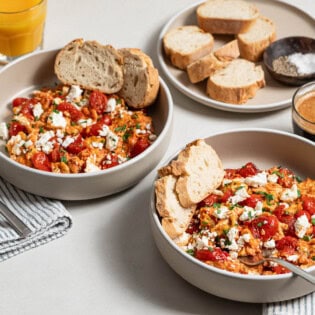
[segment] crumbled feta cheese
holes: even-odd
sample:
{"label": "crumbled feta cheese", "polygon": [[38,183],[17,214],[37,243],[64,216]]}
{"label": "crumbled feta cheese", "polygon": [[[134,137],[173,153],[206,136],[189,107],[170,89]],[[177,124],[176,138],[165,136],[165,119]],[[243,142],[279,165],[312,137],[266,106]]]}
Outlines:
{"label": "crumbled feta cheese", "polygon": [[207,237],[203,235],[201,237],[197,237],[196,240],[196,247],[198,250],[206,248],[208,248],[209,244],[209,241]]}
{"label": "crumbled feta cheese", "polygon": [[38,149],[42,149],[40,148],[45,145],[51,138],[55,136],[55,135],[54,131],[51,130],[44,133],[40,134],[39,133],[39,137],[35,144]]}
{"label": "crumbled feta cheese", "polygon": [[307,230],[310,226],[310,224],[306,215],[304,213],[302,216],[298,217],[294,224],[295,232],[295,233],[299,238],[303,238]]}
{"label": "crumbled feta cheese", "polygon": [[84,170],[87,173],[99,171],[101,169],[96,165],[95,165],[94,161],[90,158],[89,157],[86,161],[86,166]]}
{"label": "crumbled feta cheese", "polygon": [[285,188],[280,197],[280,199],[283,201],[292,201],[298,198],[299,196],[298,188],[296,184],[293,184],[291,188]]}
{"label": "crumbled feta cheese", "polygon": [[239,247],[238,246],[237,242],[236,241],[237,236],[238,238],[238,233],[239,233],[237,228],[236,227],[232,227],[228,232],[227,234],[228,240],[231,242],[229,243],[231,244],[227,245],[224,246],[230,250],[232,250],[237,251]]}
{"label": "crumbled feta cheese", "polygon": [[275,248],[276,245],[274,240],[272,239],[270,240],[269,240],[265,242],[264,242],[263,246],[266,248],[270,249]]}
{"label": "crumbled feta cheese", "polygon": [[112,97],[113,98],[110,98],[108,99],[105,111],[107,112],[111,112],[115,110],[117,104],[116,99]]}
{"label": "crumbled feta cheese", "polygon": [[233,180],[224,178],[222,183],[224,184],[222,185],[227,185],[231,183],[233,182],[231,181]]}
{"label": "crumbled feta cheese", "polygon": [[92,142],[92,146],[95,148],[102,149],[103,147],[103,143],[101,142],[94,141],[96,142]]}
{"label": "crumbled feta cheese", "polygon": [[90,118],[86,119],[80,119],[77,121],[78,123],[79,124],[84,128],[88,127],[86,126],[91,126],[93,124],[93,120]]}
{"label": "crumbled feta cheese", "polygon": [[233,259],[237,259],[238,255],[238,252],[236,251],[230,251],[230,257]]}
{"label": "crumbled feta cheese", "polygon": [[65,149],[66,148],[72,143],[75,141],[75,138],[71,137],[72,136],[68,136],[63,140],[62,145]]}
{"label": "crumbled feta cheese", "polygon": [[248,206],[244,206],[242,214],[239,216],[239,220],[241,221],[245,221],[253,219],[255,216],[256,218],[256,212],[254,208]]}
{"label": "crumbled feta cheese", "polygon": [[298,260],[299,256],[296,254],[292,255],[291,255],[287,257],[286,257],[288,261],[296,262]]}
{"label": "crumbled feta cheese", "polygon": [[9,137],[8,128],[6,123],[5,122],[1,122],[0,125],[0,138],[4,139],[2,140],[7,140]]}
{"label": "crumbled feta cheese", "polygon": [[34,105],[33,110],[33,114],[35,118],[39,119],[42,114],[44,111],[42,107],[41,103],[38,103]]}
{"label": "crumbled feta cheese", "polygon": [[50,119],[52,124],[54,127],[58,127],[65,128],[67,124],[67,122],[63,115],[64,114],[60,111],[56,112],[54,111],[49,115],[49,119]]}
{"label": "crumbled feta cheese", "polygon": [[33,144],[32,140],[27,140],[24,144],[25,147],[28,148],[32,146]]}
{"label": "crumbled feta cheese", "polygon": [[234,196],[229,197],[228,202],[232,203],[233,205],[245,200],[246,199],[250,196],[247,192],[246,187],[242,187],[236,191]]}
{"label": "crumbled feta cheese", "polygon": [[265,186],[267,183],[267,173],[265,172],[260,172],[256,174],[256,175],[248,177],[245,178],[245,183],[250,186],[254,187]]}
{"label": "crumbled feta cheese", "polygon": [[57,129],[56,134],[57,137],[59,138],[63,138],[64,137],[64,133],[61,129]]}
{"label": "crumbled feta cheese", "polygon": [[80,97],[83,91],[80,87],[76,85],[72,85],[68,94],[66,97],[66,101],[68,102],[72,102]]}
{"label": "crumbled feta cheese", "polygon": [[12,153],[15,155],[20,155],[22,153],[21,148],[24,144],[25,142],[21,137],[19,134],[15,136],[12,136],[8,142],[11,146],[12,144]]}
{"label": "crumbled feta cheese", "polygon": [[110,131],[109,131],[106,137],[106,147],[107,149],[113,151],[111,150],[115,150],[118,144],[119,138],[116,134]]}
{"label": "crumbled feta cheese", "polygon": [[61,98],[57,97],[53,99],[53,104],[55,105],[59,105],[63,100]]}
{"label": "crumbled feta cheese", "polygon": [[273,173],[274,174],[269,174],[267,177],[268,182],[275,183],[277,183],[278,179],[279,178],[277,174]]}
{"label": "crumbled feta cheese", "polygon": [[106,137],[110,131],[109,127],[107,125],[103,125],[101,130],[99,131],[99,135],[103,137]]}
{"label": "crumbled feta cheese", "polygon": [[228,217],[228,215],[229,209],[225,206],[220,206],[219,208],[215,209],[214,214],[214,216],[220,219],[224,219]]}

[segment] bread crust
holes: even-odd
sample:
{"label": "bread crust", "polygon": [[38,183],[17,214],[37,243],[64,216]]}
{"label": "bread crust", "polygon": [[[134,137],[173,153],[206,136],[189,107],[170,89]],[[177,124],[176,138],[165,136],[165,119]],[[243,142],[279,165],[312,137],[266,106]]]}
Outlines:
{"label": "bread crust", "polygon": [[[262,57],[265,50],[276,38],[276,28],[274,22],[270,19],[261,15],[258,19],[269,25],[271,29],[269,33],[263,38],[252,41],[246,41],[246,33],[237,35],[237,39],[241,57],[248,60],[255,62],[262,60]],[[250,32],[251,28],[247,31]],[[252,27],[254,27],[254,23],[253,25]]]}
{"label": "bread crust", "polygon": [[[257,77],[251,82],[241,83],[237,86],[229,86],[228,83],[225,85],[218,84],[216,81],[216,75],[221,76],[220,70],[216,72],[214,76],[210,77],[207,82],[207,94],[212,98],[216,100],[221,101],[225,103],[238,104],[242,104],[246,103],[249,99],[254,97],[259,89],[264,87],[266,84],[263,71],[261,66],[255,66],[253,63],[252,71],[257,71]],[[230,77],[226,76],[226,81],[227,83]],[[236,62],[241,59],[235,59]],[[224,69],[227,70],[229,66]],[[240,72],[242,70],[240,65]]]}
{"label": "bread crust", "polygon": [[191,83],[197,83],[202,81],[206,79],[211,75],[217,70],[223,68],[226,64],[226,62],[221,61],[217,59],[215,55],[211,53],[199,59],[188,65],[186,70],[187,70],[188,77]]}
{"label": "bread crust", "polygon": [[[213,36],[209,33],[205,32],[197,26],[193,25],[187,25],[185,26],[181,26],[175,29],[170,30],[163,38],[163,45],[165,53],[169,58],[172,64],[176,67],[180,69],[185,70],[189,64],[210,53],[213,48],[214,40]],[[176,37],[180,32],[184,32],[188,30],[192,31],[192,34],[196,34],[197,37],[201,34],[208,40],[197,46],[192,50],[194,51],[184,52],[182,48],[172,44],[172,38]]]}
{"label": "bread crust", "polygon": [[72,85],[78,85],[86,89],[92,90],[96,89],[108,94],[115,93],[121,89],[124,81],[123,76],[123,70],[122,66],[123,60],[122,56],[112,45],[102,45],[96,41],[85,41],[81,39],[76,39],[67,44],[64,48],[60,50],[56,57],[54,67],[55,72],[58,78],[63,84]]}
{"label": "bread crust", "polygon": [[[253,5],[249,3],[241,1],[235,1],[219,0],[215,1],[211,0],[205,2],[198,6],[196,11],[197,17],[197,22],[200,28],[210,33],[215,34],[237,34],[242,33],[247,31],[251,25],[259,15],[258,9]],[[215,6],[221,6],[219,5],[230,2],[229,3],[231,13],[229,17],[219,16],[212,16],[206,13],[208,7]],[[249,7],[252,12],[251,16],[242,18],[240,17],[233,16],[233,10],[234,6],[237,9],[238,2]]]}
{"label": "bread crust", "polygon": [[153,104],[158,94],[160,83],[158,70],[154,66],[150,57],[138,48],[125,48],[118,50],[123,56],[124,83],[118,94],[125,99],[128,106],[139,109],[140,108],[144,108]]}

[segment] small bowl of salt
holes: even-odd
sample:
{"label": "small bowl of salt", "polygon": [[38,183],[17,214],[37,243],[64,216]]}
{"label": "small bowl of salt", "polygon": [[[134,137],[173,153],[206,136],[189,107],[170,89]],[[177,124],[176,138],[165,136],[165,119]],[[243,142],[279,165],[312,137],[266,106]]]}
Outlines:
{"label": "small bowl of salt", "polygon": [[273,42],[265,51],[263,57],[264,64],[274,79],[288,85],[300,86],[315,79],[315,39],[307,37],[296,36],[294,37],[286,37]]}

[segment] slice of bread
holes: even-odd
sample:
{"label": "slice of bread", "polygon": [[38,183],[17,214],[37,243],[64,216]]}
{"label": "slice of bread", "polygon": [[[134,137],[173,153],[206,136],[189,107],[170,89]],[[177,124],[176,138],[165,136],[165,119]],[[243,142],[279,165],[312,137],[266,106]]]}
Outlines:
{"label": "slice of bread", "polygon": [[124,82],[122,87],[118,94],[125,99],[128,106],[135,108],[143,108],[152,104],[156,98],[159,90],[159,77],[158,70],[154,66],[151,58],[139,49],[135,48],[124,48],[119,50],[123,57],[123,64]]}
{"label": "slice of bread", "polygon": [[214,149],[202,139],[198,139],[188,144],[179,154],[176,160],[174,160],[167,166],[159,170],[159,174],[163,176],[171,174],[178,177],[176,184],[176,190],[180,204],[184,207],[189,207],[203,200],[205,197],[219,186],[223,179],[224,173],[222,163]]}
{"label": "slice of bread", "polygon": [[196,208],[196,205],[190,206],[192,207],[185,208],[180,204],[175,189],[177,178],[172,175],[167,175],[156,180],[155,184],[156,204],[156,208],[158,212],[162,219],[161,222],[163,228],[168,235],[173,239],[181,238],[188,226]]}
{"label": "slice of bread", "polygon": [[56,56],[54,68],[56,74],[58,78],[63,84],[74,85],[78,85],[83,88],[92,90],[96,89],[108,94],[115,93],[119,91],[122,87],[124,82],[122,65],[123,61],[122,55],[113,47],[110,45],[102,45],[95,41],[85,41],[82,39],[76,39],[71,42],[62,49],[60,51]]}
{"label": "slice of bread", "polygon": [[188,65],[186,70],[187,70],[188,77],[191,83],[197,83],[202,81],[207,78],[211,75],[217,70],[223,68],[226,64],[226,62],[221,61],[213,54],[215,53],[211,53],[195,61]]}
{"label": "slice of bread", "polygon": [[240,55],[240,53],[237,39],[233,39],[235,40],[230,41],[224,45],[217,49],[213,52],[216,58],[221,61],[230,61],[239,57]]}
{"label": "slice of bread", "polygon": [[241,57],[248,60],[256,62],[261,60],[264,52],[267,47],[276,39],[276,28],[274,22],[270,19],[261,15],[260,17],[256,19],[247,32],[242,34],[238,34],[237,37]]}
{"label": "slice of bread", "polygon": [[177,68],[185,70],[188,65],[194,61],[210,53],[212,49],[214,44],[214,40],[213,36],[209,33],[205,32],[197,26],[193,25],[184,25],[171,30],[164,35],[163,40],[163,45],[165,53],[170,59],[171,63]]}
{"label": "slice of bread", "polygon": [[227,103],[240,104],[246,103],[248,100],[256,95],[257,90],[265,86],[264,72],[261,66],[256,66],[254,63],[244,59],[235,59],[229,63],[226,67],[215,72],[215,74],[210,77],[207,82],[207,94],[213,99]]}
{"label": "slice of bread", "polygon": [[259,12],[256,6],[249,2],[241,0],[209,0],[199,5],[196,11],[197,17],[198,26],[207,32],[214,34],[237,34],[241,33],[246,32],[252,23],[258,16]]}

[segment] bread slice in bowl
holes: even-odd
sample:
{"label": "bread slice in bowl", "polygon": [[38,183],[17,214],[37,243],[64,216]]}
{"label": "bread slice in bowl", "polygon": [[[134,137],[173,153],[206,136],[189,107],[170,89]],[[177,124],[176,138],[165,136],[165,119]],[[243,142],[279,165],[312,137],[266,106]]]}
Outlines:
{"label": "bread slice in bowl", "polygon": [[56,57],[54,68],[56,74],[58,78],[63,84],[74,85],[78,85],[85,89],[98,90],[104,93],[110,94],[118,92],[122,87],[124,82],[123,71],[123,57],[112,45],[102,45],[96,41],[85,41],[82,39],[77,39],[72,41],[59,51]]}

